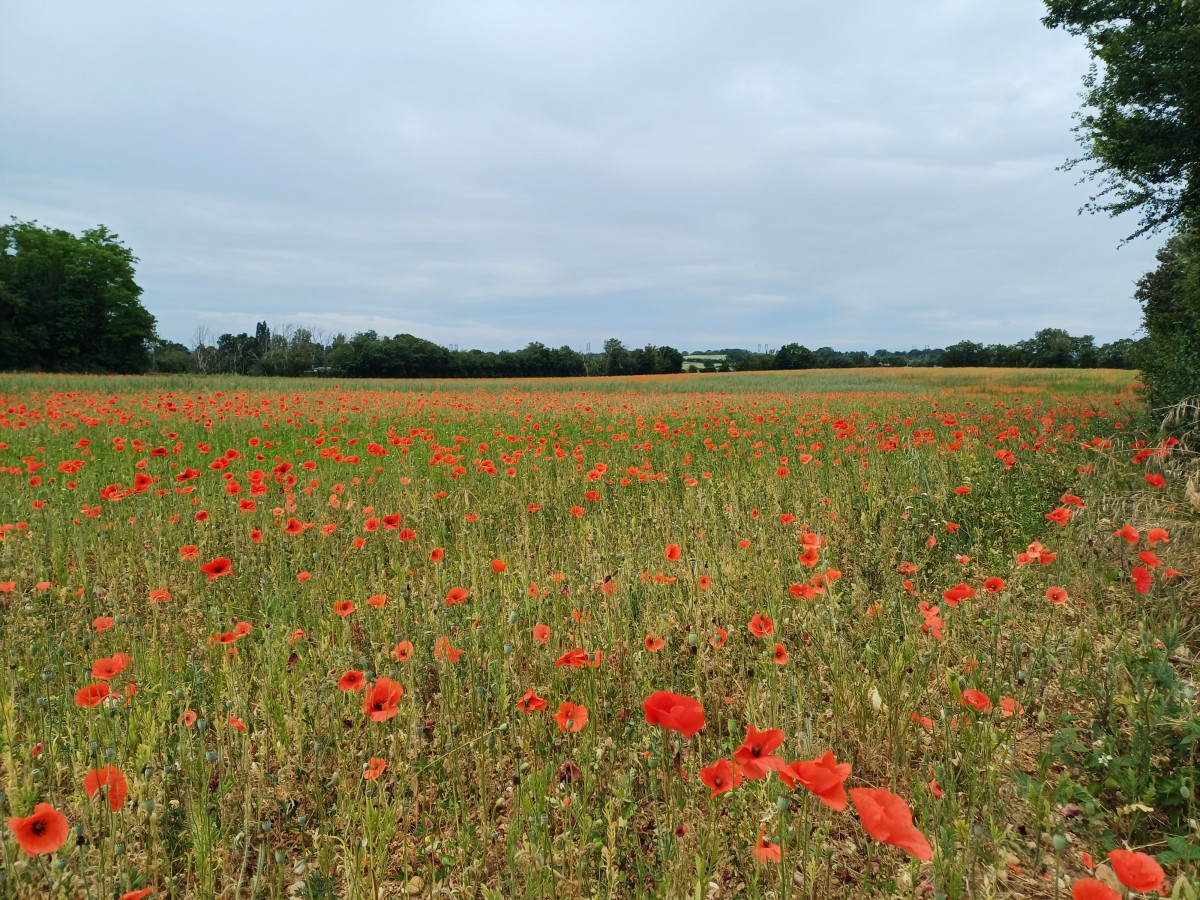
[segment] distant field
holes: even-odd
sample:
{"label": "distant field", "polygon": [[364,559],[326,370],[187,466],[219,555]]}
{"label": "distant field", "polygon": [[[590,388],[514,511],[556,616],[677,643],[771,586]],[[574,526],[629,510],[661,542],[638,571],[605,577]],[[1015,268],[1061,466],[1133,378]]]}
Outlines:
{"label": "distant field", "polygon": [[[1195,575],[1182,533],[1190,516],[1170,448],[1146,432],[1133,372],[1101,370],[872,369],[575,380],[394,382],[0,375],[0,645],[7,661],[0,701],[0,812],[21,821],[47,802],[71,830],[46,812],[35,855],[31,824],[0,831],[0,896],[114,897],[149,887],[155,897],[1061,897],[1115,846],[1162,848],[1193,819],[1197,713],[1188,631]],[[1164,857],[1170,878],[1197,865]]]}

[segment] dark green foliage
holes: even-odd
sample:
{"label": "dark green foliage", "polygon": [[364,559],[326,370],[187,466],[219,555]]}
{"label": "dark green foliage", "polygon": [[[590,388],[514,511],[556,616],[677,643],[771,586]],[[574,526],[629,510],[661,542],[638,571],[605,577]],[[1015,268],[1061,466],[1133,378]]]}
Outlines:
{"label": "dark green foliage", "polygon": [[1161,409],[1190,396],[1200,395],[1200,241],[1194,232],[1186,231],[1173,236],[1158,254],[1159,267],[1139,280],[1135,296],[1143,306],[1143,319],[1147,337],[1134,355],[1148,389],[1150,407]]}
{"label": "dark green foliage", "polygon": [[134,282],[134,256],[115,234],[102,225],[78,235],[13,219],[11,224],[0,226],[0,368],[69,372],[142,372],[149,368],[151,343],[155,336],[155,319],[140,303],[141,288]]}
{"label": "dark green foliage", "polygon": [[1084,38],[1096,62],[1084,79],[1084,109],[1075,132],[1086,155],[1067,164],[1089,163],[1088,180],[1098,179],[1102,189],[1086,208],[1111,214],[1135,211],[1141,215],[1136,235],[1182,225],[1200,209],[1200,63],[1200,4],[1187,0],[1046,0],[1048,13],[1042,20],[1047,27],[1059,27]]}

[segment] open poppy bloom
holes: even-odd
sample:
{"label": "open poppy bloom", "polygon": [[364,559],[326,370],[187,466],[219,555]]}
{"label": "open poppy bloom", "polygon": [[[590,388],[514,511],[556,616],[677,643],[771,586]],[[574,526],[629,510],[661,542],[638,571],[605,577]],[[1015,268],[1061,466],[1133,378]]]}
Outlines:
{"label": "open poppy bloom", "polygon": [[851,764],[847,763],[838,764],[831,749],[821,756],[811,761],[797,761],[778,770],[779,778],[790,787],[795,788],[798,783],[815,795],[822,803],[832,809],[839,811],[847,808],[847,796],[843,785],[851,770]]}
{"label": "open poppy bloom", "polygon": [[1054,605],[1064,605],[1069,598],[1066,590],[1059,586],[1053,586],[1047,589],[1046,594],[1047,599]]}
{"label": "open poppy bloom", "polygon": [[93,678],[107,681],[119,674],[128,664],[130,660],[126,654],[118,652],[111,657],[98,659],[93,666],[91,674]]}
{"label": "open poppy bloom", "polygon": [[1138,566],[1133,569],[1132,574],[1132,579],[1136,593],[1140,594],[1144,594],[1148,593],[1152,584],[1153,578],[1150,572],[1142,566]]}
{"label": "open poppy bloom", "polygon": [[395,645],[390,654],[392,658],[398,662],[405,662],[412,657],[414,650],[413,644],[407,640],[402,640]]}
{"label": "open poppy bloom", "polygon": [[735,788],[742,782],[742,774],[730,760],[723,758],[712,765],[701,769],[699,774],[702,783],[711,788],[710,798]]}
{"label": "open poppy bloom", "polygon": [[656,652],[662,649],[665,645],[665,640],[652,634],[646,636],[645,641],[646,649],[651,652]]}
{"label": "open poppy bloom", "polygon": [[705,727],[705,721],[703,705],[692,697],[659,691],[650,695],[644,702],[643,706],[645,718],[648,724],[657,724],[664,728],[678,732],[688,740]]}
{"label": "open poppy bloom", "polygon": [[74,701],[77,706],[90,708],[94,708],[104,701],[110,694],[109,684],[102,681],[85,686],[77,691],[74,697]]}
{"label": "open poppy bloom", "polygon": [[343,691],[360,691],[365,685],[364,673],[359,670],[351,670],[345,672],[338,681],[338,687]]}
{"label": "open poppy bloom", "polygon": [[367,780],[377,780],[386,768],[387,764],[386,760],[382,758],[371,757],[366,767],[363,772],[363,778]]}
{"label": "open poppy bloom", "polygon": [[749,622],[748,627],[751,633],[757,637],[762,638],[774,633],[774,623],[770,617],[761,613],[756,613]]}
{"label": "open poppy bloom", "polygon": [[1114,872],[1123,885],[1133,890],[1144,893],[1157,892],[1165,877],[1165,873],[1153,857],[1146,853],[1129,851],[1121,848],[1110,851],[1108,857]]}
{"label": "open poppy bloom", "polygon": [[469,595],[467,589],[460,587],[453,587],[448,592],[445,601],[446,605],[455,605],[465,601]]}
{"label": "open poppy bloom", "polygon": [[1121,895],[1098,879],[1089,877],[1076,881],[1072,888],[1072,900],[1121,900]]}
{"label": "open poppy bloom", "polygon": [[784,760],[772,752],[783,743],[785,736],[781,729],[772,729],[759,733],[752,725],[748,725],[746,738],[734,754],[734,760],[747,780],[758,780],[766,777],[770,771],[782,768],[785,764]]}
{"label": "open poppy bloom", "polygon": [[989,593],[996,593],[1004,590],[1006,586],[1004,579],[992,576],[985,580],[984,585],[985,590]]}
{"label": "open poppy bloom", "polygon": [[525,692],[521,699],[517,701],[517,707],[522,711],[528,713],[534,711],[544,710],[548,704],[546,700],[536,694],[536,692],[531,689]]}
{"label": "open poppy bloom", "polygon": [[107,766],[88,772],[85,776],[83,782],[83,789],[90,798],[94,798],[101,787],[108,786],[108,801],[110,808],[113,812],[119,811],[124,805],[128,794],[127,780],[122,772],[115,767]]}
{"label": "open poppy bloom", "polygon": [[399,710],[397,705],[404,693],[404,687],[388,677],[379,677],[368,690],[364,692],[362,705],[364,713],[373,721],[381,722],[391,718],[398,714]]}
{"label": "open poppy bloom", "polygon": [[681,555],[681,548],[678,544],[670,543],[664,549],[664,556],[669,561],[676,561]]}
{"label": "open poppy bloom", "polygon": [[549,626],[544,624],[536,624],[532,630],[532,636],[535,641],[545,644],[549,641],[551,634],[551,630]]}
{"label": "open poppy bloom", "polygon": [[37,804],[32,815],[24,818],[14,817],[8,819],[8,824],[22,850],[31,857],[54,852],[63,846],[69,834],[69,827],[65,816],[48,803],[44,802]]}
{"label": "open poppy bloom", "polygon": [[231,559],[224,557],[218,557],[200,566],[200,571],[207,576],[207,581],[211,582],[219,577],[232,574],[231,567]]}
{"label": "open poppy bloom", "polygon": [[780,862],[782,857],[781,848],[777,845],[768,840],[765,836],[765,825],[761,825],[759,836],[753,849],[756,856],[761,862]]}
{"label": "open poppy bloom", "polygon": [[867,832],[878,841],[898,847],[908,852],[918,859],[928,862],[932,859],[932,849],[923,833],[913,825],[911,811],[906,802],[899,796],[883,789],[858,788],[850,790],[850,795]]}
{"label": "open poppy bloom", "polygon": [[975,590],[965,583],[961,583],[944,592],[942,596],[948,605],[953,606],[957,606],[964,599],[968,599],[975,596]]}
{"label": "open poppy bloom", "polygon": [[992,707],[992,703],[989,697],[982,692],[975,689],[967,689],[962,692],[961,697],[962,704],[973,708],[982,713],[987,713],[991,711]]}
{"label": "open poppy bloom", "polygon": [[724,628],[717,627],[713,636],[710,637],[708,641],[713,648],[720,648],[724,646],[728,638],[728,633]]}
{"label": "open poppy bloom", "polygon": [[565,702],[560,705],[559,711],[553,717],[558,724],[561,730],[576,733],[582,730],[588,722],[588,709],[584,706],[569,702]]}

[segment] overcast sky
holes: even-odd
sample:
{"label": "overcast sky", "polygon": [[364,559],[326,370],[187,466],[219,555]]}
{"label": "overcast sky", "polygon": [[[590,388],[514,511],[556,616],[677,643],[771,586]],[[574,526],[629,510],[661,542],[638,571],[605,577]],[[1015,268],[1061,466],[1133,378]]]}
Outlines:
{"label": "overcast sky", "polygon": [[728,0],[409,0],[405,2],[55,2],[8,3],[0,38],[0,214],[76,231],[102,222],[118,232],[139,258],[138,279],[162,336],[192,346],[197,332],[253,331],[256,320],[307,327],[326,336],[372,329],[483,349],[519,348],[531,340],[597,350],[606,337],[692,349],[797,343],[866,350],[1016,341],[1050,326],[1108,341],[1135,334],[1140,321],[1132,283],[1150,267],[1161,237],[1117,247],[1137,223],[1076,214],[1089,189],[1055,167],[1079,151],[1070,131],[1089,59],[1081,41],[1041,26],[1041,0]]}

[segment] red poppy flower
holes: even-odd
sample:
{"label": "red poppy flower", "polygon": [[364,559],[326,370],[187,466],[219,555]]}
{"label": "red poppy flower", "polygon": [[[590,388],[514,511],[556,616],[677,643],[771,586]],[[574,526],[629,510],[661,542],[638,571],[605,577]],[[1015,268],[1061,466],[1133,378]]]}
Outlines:
{"label": "red poppy flower", "polygon": [[364,692],[362,704],[364,713],[373,721],[381,722],[391,718],[398,714],[399,710],[397,705],[404,693],[404,687],[388,677],[379,677],[368,690]]}
{"label": "red poppy flower", "polygon": [[756,613],[749,622],[748,627],[751,633],[760,638],[766,637],[774,632],[774,625],[772,619],[767,615],[760,613]]}
{"label": "red poppy flower", "polygon": [[1121,900],[1121,895],[1114,890],[1095,878],[1088,877],[1076,881],[1072,888],[1072,900]]}
{"label": "red poppy flower", "polygon": [[785,665],[788,661],[788,655],[786,647],[782,644],[777,643],[774,648],[773,657],[773,661],[778,665]]}
{"label": "red poppy flower", "polygon": [[149,593],[150,602],[167,602],[171,600],[171,594],[166,589],[152,589]]}
{"label": "red poppy flower", "polygon": [[759,733],[752,725],[748,725],[746,736],[742,745],[734,752],[734,760],[747,780],[758,780],[766,777],[770,771],[782,768],[785,764],[783,759],[772,752],[783,743],[785,736],[781,729],[772,729]]}
{"label": "red poppy flower", "polygon": [[97,632],[103,632],[111,629],[114,625],[114,621],[113,617],[103,616],[93,620],[92,624]]}
{"label": "red poppy flower", "polygon": [[43,802],[36,805],[32,815],[24,818],[12,817],[8,819],[8,824],[22,850],[31,857],[54,852],[63,846],[69,834],[69,827],[65,816],[48,803]]}
{"label": "red poppy flower", "polygon": [[692,697],[659,691],[650,695],[643,703],[644,715],[648,724],[656,724],[666,729],[677,731],[686,739],[692,738],[696,733],[704,728],[705,722],[703,705]]}
{"label": "red poppy flower", "polygon": [[882,843],[893,845],[905,850],[920,860],[928,862],[932,859],[932,849],[923,833],[913,825],[911,811],[906,802],[899,796],[883,789],[857,788],[851,789],[850,794],[864,827],[871,836]]}
{"label": "red poppy flower", "polygon": [[359,670],[349,670],[344,673],[337,683],[338,687],[343,691],[360,691],[365,685],[364,673]]}
{"label": "red poppy flower", "polygon": [[765,837],[765,824],[760,827],[760,832],[753,850],[760,862],[780,862],[782,857],[781,849],[778,845],[771,842]]}
{"label": "red poppy flower", "polygon": [[1146,535],[1147,543],[1151,548],[1160,542],[1170,542],[1169,532],[1165,529],[1160,527],[1149,528]]}
{"label": "red poppy flower", "polygon": [[77,706],[89,708],[93,708],[99,705],[109,696],[110,690],[109,685],[102,681],[85,686],[77,691],[74,697],[74,701]]}
{"label": "red poppy flower", "polygon": [[989,593],[996,593],[1004,590],[1006,586],[1004,579],[997,577],[990,577],[984,581],[984,589]]}
{"label": "red poppy flower", "polygon": [[1066,590],[1059,586],[1052,586],[1046,590],[1045,596],[1053,605],[1062,605],[1066,603],[1069,598]]}
{"label": "red poppy flower", "polygon": [[1140,533],[1137,528],[1130,524],[1126,523],[1121,529],[1113,533],[1113,537],[1119,537],[1123,539],[1128,543],[1135,546],[1140,541],[1141,537]]}
{"label": "red poppy flower", "polygon": [[708,639],[709,645],[715,648],[720,648],[724,646],[728,638],[728,633],[724,628],[716,627],[714,635]]}
{"label": "red poppy flower", "polygon": [[735,788],[742,782],[742,774],[730,760],[722,758],[713,765],[700,770],[700,780],[707,786],[712,789],[710,798]]}
{"label": "red poppy flower", "polygon": [[430,553],[430,560],[433,562],[442,562],[445,556],[445,551],[441,548],[434,548]]}
{"label": "red poppy flower", "polygon": [[1072,516],[1071,511],[1065,507],[1059,507],[1044,516],[1046,519],[1053,522],[1060,527],[1065,526]]}
{"label": "red poppy flower", "polygon": [[228,721],[231,726],[241,732],[245,732],[247,728],[246,724],[238,717],[234,715],[230,715]]}
{"label": "red poppy flower", "polygon": [[975,596],[975,590],[965,583],[961,583],[944,592],[942,596],[949,606],[955,607],[964,599],[968,599]]}
{"label": "red poppy flower", "polygon": [[551,634],[550,626],[538,623],[532,630],[532,638],[536,641],[545,644],[549,641]]}
{"label": "red poppy flower", "polygon": [[1153,579],[1151,573],[1143,567],[1139,566],[1133,569],[1132,574],[1132,579],[1136,593],[1141,594],[1146,594],[1150,589]]}
{"label": "red poppy flower", "polygon": [[413,645],[410,641],[404,640],[397,643],[391,652],[391,657],[397,661],[402,663],[407,661],[413,655],[414,649]]}
{"label": "red poppy flower", "polygon": [[130,660],[126,654],[118,653],[111,657],[98,659],[94,664],[90,675],[95,679],[108,681],[125,669]]}
{"label": "red poppy flower", "polygon": [[377,780],[386,768],[387,764],[386,759],[371,756],[366,767],[363,772],[363,778],[367,780]]}
{"label": "red poppy flower", "polygon": [[1166,482],[1164,477],[1160,474],[1146,473],[1144,477],[1146,482],[1152,487],[1157,488],[1161,488],[1165,486]]}
{"label": "red poppy flower", "polygon": [[180,720],[184,727],[190,727],[194,725],[198,719],[198,715],[194,710],[188,709],[183,714]]}
{"label": "red poppy flower", "polygon": [[1133,890],[1144,893],[1157,891],[1165,878],[1165,872],[1152,856],[1142,852],[1133,852],[1118,848],[1107,854],[1114,872],[1123,885]]}
{"label": "red poppy flower", "polygon": [[462,649],[457,649],[452,646],[448,637],[443,636],[436,639],[434,647],[433,654],[436,659],[443,659],[451,663],[455,663],[460,659],[464,652]]}
{"label": "red poppy flower", "polygon": [[201,572],[207,576],[207,581],[211,582],[220,576],[231,575],[231,559],[224,557],[217,557],[211,561],[203,564],[199,567]]}
{"label": "red poppy flower", "polygon": [[664,549],[664,556],[669,561],[674,561],[680,558],[681,554],[681,548],[678,544],[668,543]]}
{"label": "red poppy flower", "polygon": [[460,587],[453,587],[448,592],[445,601],[446,605],[455,605],[464,601],[469,597],[469,593],[467,589]]}
{"label": "red poppy flower", "polygon": [[712,580],[710,577],[705,575],[706,576],[700,576],[697,581],[697,585],[700,590],[707,590],[711,588]]}
{"label": "red poppy flower", "polygon": [[839,812],[847,807],[847,797],[843,784],[851,772],[851,764],[847,763],[838,764],[831,749],[821,756],[811,761],[797,761],[778,770],[779,776],[788,786],[794,788],[798,783],[815,795],[823,804]]}
{"label": "red poppy flower", "polygon": [[971,707],[982,713],[987,713],[991,711],[992,707],[992,702],[984,693],[975,689],[967,689],[962,692],[961,697],[961,701],[963,705]]}
{"label": "red poppy flower", "polygon": [[966,485],[960,485],[955,488],[955,494],[960,495],[966,495],[970,493],[970,487]]}
{"label": "red poppy flower", "polygon": [[353,613],[356,608],[353,602],[348,600],[334,602],[334,612],[340,617],[345,617]]}
{"label": "red poppy flower", "polygon": [[569,702],[565,702],[560,705],[559,711],[553,716],[561,730],[575,733],[581,731],[586,725],[588,721],[588,709],[584,706]]}
{"label": "red poppy flower", "polygon": [[384,608],[387,602],[387,598],[386,594],[376,594],[369,597],[366,602],[367,604],[376,608]]}
{"label": "red poppy flower", "polygon": [[544,710],[548,705],[546,700],[538,695],[532,689],[526,691],[522,698],[516,704],[521,711],[528,713],[534,711]]}
{"label": "red poppy flower", "polygon": [[130,891],[123,894],[120,898],[120,900],[141,900],[153,893],[154,889],[152,888],[145,888],[138,890]]}
{"label": "red poppy flower", "polygon": [[507,563],[499,559],[493,559],[491,562],[491,567],[494,572],[498,574],[504,572],[507,567]]}
{"label": "red poppy flower", "polygon": [[119,769],[111,766],[107,766],[88,772],[85,776],[83,782],[83,789],[89,798],[94,798],[102,786],[108,786],[108,800],[110,808],[113,812],[119,811],[124,805],[128,794],[128,788],[125,776]]}
{"label": "red poppy flower", "polygon": [[646,636],[645,641],[646,649],[651,652],[656,652],[662,649],[665,645],[665,640],[652,634]]}

